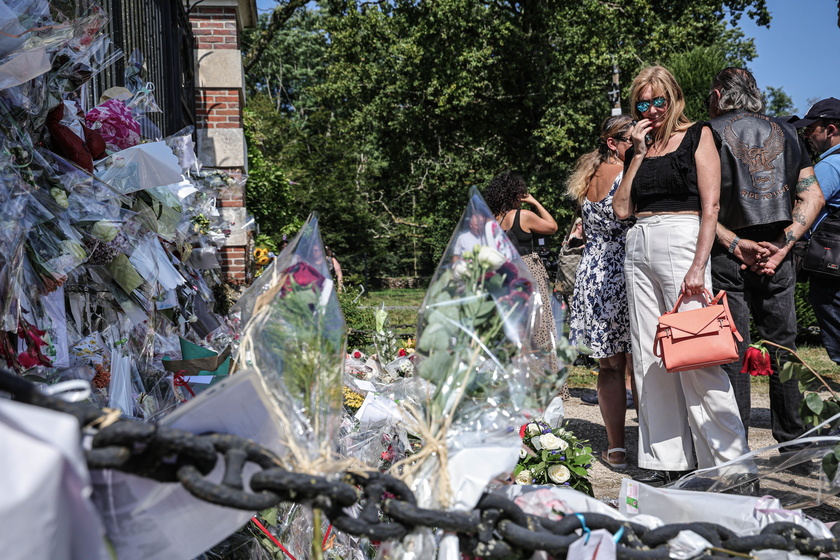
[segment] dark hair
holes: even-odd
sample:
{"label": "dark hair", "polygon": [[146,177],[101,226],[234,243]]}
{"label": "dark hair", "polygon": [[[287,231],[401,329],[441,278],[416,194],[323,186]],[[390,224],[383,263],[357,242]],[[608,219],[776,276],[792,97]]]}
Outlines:
{"label": "dark hair", "polygon": [[717,104],[720,113],[725,113],[736,110],[742,110],[757,113],[762,113],[765,107],[762,94],[758,87],[754,77],[746,68],[728,67],[718,73],[712,81],[711,90],[720,90],[721,96]]}
{"label": "dark hair", "polygon": [[500,174],[493,178],[485,190],[484,196],[489,208],[495,217],[521,206],[521,200],[527,192],[526,184],[523,178],[517,173],[508,171]]}

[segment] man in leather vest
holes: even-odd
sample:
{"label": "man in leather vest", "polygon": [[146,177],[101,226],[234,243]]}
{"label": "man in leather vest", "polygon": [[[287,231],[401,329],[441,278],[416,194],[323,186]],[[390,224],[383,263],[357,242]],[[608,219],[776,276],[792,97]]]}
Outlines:
{"label": "man in leather vest", "polygon": [[[713,290],[726,290],[734,322],[745,340],[738,346],[742,360],[750,339],[750,315],[761,338],[794,350],[797,327],[794,303],[795,274],[789,252],[795,242],[808,229],[824,203],[807,150],[792,126],[787,122],[761,114],[765,105],[752,73],[742,68],[726,68],[713,79],[708,100],[710,123],[720,140],[721,174],[720,209],[716,231],[717,242],[711,251]],[[805,431],[799,415],[799,406],[802,396],[795,379],[780,383],[777,364],[788,361],[789,353],[772,347],[770,351],[774,372],[769,381],[772,434],[778,442],[790,441]],[[723,367],[730,377],[745,429],[749,427],[751,404],[749,374],[741,372],[741,362],[736,362]]]}

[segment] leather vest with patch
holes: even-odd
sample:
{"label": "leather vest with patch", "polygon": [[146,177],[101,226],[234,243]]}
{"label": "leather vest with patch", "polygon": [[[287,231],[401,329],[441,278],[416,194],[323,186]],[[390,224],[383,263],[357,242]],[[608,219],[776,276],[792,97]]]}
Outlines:
{"label": "leather vest with patch", "polygon": [[802,156],[799,139],[793,126],[781,120],[760,114],[740,111],[732,111],[710,121],[711,128],[718,134],[722,144],[720,149],[722,178],[721,185],[719,222],[733,231],[760,231],[773,237],[792,222],[791,214],[800,171],[799,167]]}

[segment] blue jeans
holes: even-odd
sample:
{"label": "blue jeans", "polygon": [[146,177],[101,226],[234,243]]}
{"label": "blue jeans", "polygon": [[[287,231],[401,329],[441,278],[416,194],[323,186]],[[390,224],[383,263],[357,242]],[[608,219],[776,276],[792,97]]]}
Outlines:
{"label": "blue jeans", "polygon": [[820,329],[823,344],[830,358],[836,363],[840,364],[840,279],[822,277],[812,274],[809,278],[809,288],[808,299],[815,313]]}
{"label": "blue jeans", "polygon": [[[750,382],[751,376],[747,373],[740,373],[744,353],[750,342],[750,315],[761,339],[767,340],[794,350],[797,327],[794,300],[795,277],[790,253],[773,276],[758,275],[748,270],[740,270],[741,262],[717,244],[713,249],[711,257],[714,292],[726,290],[730,309],[737,328],[744,340],[739,346],[740,361],[721,366],[730,378],[744,426],[748,430],[751,407]],[[772,434],[779,443],[794,439],[805,431],[799,413],[799,406],[803,397],[795,378],[784,383],[780,382],[778,364],[789,362],[789,352],[769,346],[773,371],[769,381],[769,388]]]}

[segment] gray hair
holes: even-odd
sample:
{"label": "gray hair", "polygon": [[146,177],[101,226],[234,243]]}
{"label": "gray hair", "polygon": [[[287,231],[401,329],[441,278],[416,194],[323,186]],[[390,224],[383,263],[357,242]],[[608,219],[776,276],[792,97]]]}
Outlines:
{"label": "gray hair", "polygon": [[729,67],[718,73],[712,82],[711,89],[716,89],[720,91],[721,95],[717,105],[721,113],[738,110],[760,113],[764,111],[765,107],[763,96],[757,85],[753,75],[746,69],[733,67]]}

